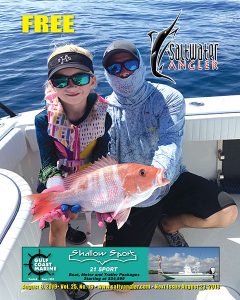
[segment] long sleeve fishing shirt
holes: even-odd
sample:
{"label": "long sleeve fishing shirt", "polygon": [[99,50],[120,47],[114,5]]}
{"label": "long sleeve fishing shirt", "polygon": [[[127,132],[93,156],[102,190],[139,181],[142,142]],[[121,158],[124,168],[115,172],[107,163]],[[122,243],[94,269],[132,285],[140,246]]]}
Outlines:
{"label": "long sleeve fishing shirt", "polygon": [[139,163],[165,169],[165,177],[170,180],[170,184],[157,189],[148,200],[138,205],[140,207],[145,207],[153,205],[166,195],[169,190],[171,185],[175,182],[179,175],[186,170],[182,163],[182,143],[185,118],[185,102],[181,93],[175,89],[165,85],[159,84],[155,84],[148,82],[149,96],[143,101],[139,101],[136,106],[117,102],[116,94],[110,95],[107,99],[109,103],[109,112],[112,118],[113,125],[110,130],[111,140],[110,155],[121,163]]}

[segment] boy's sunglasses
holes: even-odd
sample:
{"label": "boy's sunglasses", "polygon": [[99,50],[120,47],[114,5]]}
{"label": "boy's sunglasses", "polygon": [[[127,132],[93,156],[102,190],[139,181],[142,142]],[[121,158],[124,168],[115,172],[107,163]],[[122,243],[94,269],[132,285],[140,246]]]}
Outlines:
{"label": "boy's sunglasses", "polygon": [[107,72],[112,75],[116,75],[120,73],[121,72],[123,67],[127,70],[133,72],[139,68],[139,61],[135,59],[131,59],[133,60],[128,60],[124,62],[120,63],[115,63],[107,67],[106,68]]}
{"label": "boy's sunglasses", "polygon": [[52,76],[51,81],[54,87],[59,88],[64,88],[68,86],[69,84],[69,80],[71,79],[74,84],[78,86],[81,86],[89,84],[90,80],[90,77],[93,77],[93,75],[84,73],[78,73],[71,76],[61,75]]}

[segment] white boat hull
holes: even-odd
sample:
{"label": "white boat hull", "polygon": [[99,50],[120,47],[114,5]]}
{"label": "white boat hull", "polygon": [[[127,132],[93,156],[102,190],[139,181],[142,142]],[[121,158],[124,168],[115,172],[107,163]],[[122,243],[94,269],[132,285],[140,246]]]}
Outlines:
{"label": "white boat hull", "polygon": [[206,279],[212,280],[214,276],[213,274],[190,274],[192,275],[184,274],[170,274],[164,273],[162,274],[161,274],[164,278],[169,279],[179,279],[181,282],[181,280],[188,281],[194,280],[195,281],[197,280],[202,281],[206,281]]}

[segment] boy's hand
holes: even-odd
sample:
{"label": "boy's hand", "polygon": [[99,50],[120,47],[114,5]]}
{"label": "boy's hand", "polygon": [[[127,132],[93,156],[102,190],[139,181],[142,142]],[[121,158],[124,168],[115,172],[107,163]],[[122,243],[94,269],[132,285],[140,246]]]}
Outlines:
{"label": "boy's hand", "polygon": [[112,222],[114,218],[113,217],[114,213],[113,212],[105,213],[100,213],[96,212],[96,215],[97,223],[99,227],[103,227],[104,226],[104,222],[110,223]]}

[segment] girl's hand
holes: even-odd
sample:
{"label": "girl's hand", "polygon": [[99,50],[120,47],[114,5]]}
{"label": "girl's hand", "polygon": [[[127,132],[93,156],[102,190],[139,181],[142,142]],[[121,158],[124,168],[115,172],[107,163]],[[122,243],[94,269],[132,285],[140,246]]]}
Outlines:
{"label": "girl's hand", "polygon": [[[70,218],[68,214],[64,214],[60,208],[60,206],[59,206],[43,216],[39,221],[39,228],[41,229],[45,228],[45,223],[48,222],[52,222],[53,220],[57,220],[61,219],[65,222],[69,222]],[[65,191],[65,189],[63,185],[55,185],[57,186],[52,186],[44,190],[42,193],[53,192],[61,192]],[[34,214],[34,207],[32,207],[32,214]]]}
{"label": "girl's hand", "polygon": [[[43,216],[39,221],[39,228],[41,229],[45,228],[45,223],[48,222],[52,222],[53,220],[57,220],[61,219],[65,222],[69,222],[70,218],[68,214],[64,214],[60,208],[60,206],[59,206]],[[65,187],[64,189],[63,185],[57,185],[48,188],[43,191],[42,193],[53,192],[61,192],[65,191]],[[32,209],[32,214],[34,214],[34,206]]]}
{"label": "girl's hand", "polygon": [[81,210],[80,205],[69,206],[69,205],[64,204],[60,206],[46,214],[39,220],[39,228],[41,229],[45,228],[45,223],[48,222],[52,222],[53,220],[57,220],[62,219],[63,222],[69,222],[71,218],[72,219],[78,218],[77,217],[77,213]]}
{"label": "girl's hand", "polygon": [[67,214],[71,220],[76,219],[78,215],[77,215],[81,210],[81,206],[78,204],[72,206],[67,204],[62,204],[61,206],[61,210],[64,215],[66,215]]}
{"label": "girl's hand", "polygon": [[69,222],[70,218],[67,214],[64,214],[60,208],[60,207],[57,208],[44,215],[39,221],[39,227],[40,229],[44,229],[45,227],[45,223],[48,222],[50,223],[51,222],[54,220],[57,220],[62,219],[62,221],[67,222]]}

